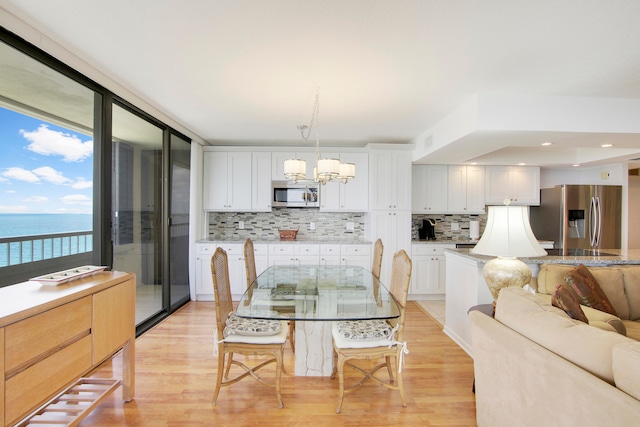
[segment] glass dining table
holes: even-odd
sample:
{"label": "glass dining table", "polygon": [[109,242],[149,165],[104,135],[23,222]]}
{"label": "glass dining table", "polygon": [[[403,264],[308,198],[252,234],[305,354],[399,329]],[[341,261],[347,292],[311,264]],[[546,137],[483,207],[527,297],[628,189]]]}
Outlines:
{"label": "glass dining table", "polygon": [[276,265],[268,268],[258,276],[245,292],[237,306],[236,312],[239,317],[265,319],[295,320],[295,375],[304,376],[330,376],[332,369],[332,321],[341,320],[364,320],[397,318],[400,314],[398,304],[385,286],[366,269],[358,266],[320,266],[314,265],[286,266]]}

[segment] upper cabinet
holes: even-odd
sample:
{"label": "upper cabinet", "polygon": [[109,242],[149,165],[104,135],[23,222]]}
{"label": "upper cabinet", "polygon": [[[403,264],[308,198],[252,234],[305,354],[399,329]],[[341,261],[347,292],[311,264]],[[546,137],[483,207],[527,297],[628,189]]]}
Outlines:
{"label": "upper cabinet", "polygon": [[411,152],[407,150],[390,150],[376,149],[371,151],[369,156],[370,172],[370,198],[372,210],[411,210],[411,187],[412,181]]}
{"label": "upper cabinet", "polygon": [[203,190],[203,209],[213,211],[226,211],[251,210],[252,204],[252,152],[228,152],[206,151],[204,155],[203,176],[204,181]]}
{"label": "upper cabinet", "polygon": [[486,166],[486,190],[485,192],[486,204],[491,205],[503,205],[505,199],[509,199],[512,205],[540,205],[540,171],[539,167],[495,166]]}
{"label": "upper cabinet", "polygon": [[447,209],[448,213],[463,213],[476,214],[485,212],[485,168],[481,166],[448,166],[448,198]]}
{"label": "upper cabinet", "polygon": [[271,196],[272,186],[271,182],[272,172],[272,157],[270,152],[254,152],[252,155],[252,181],[251,196],[252,194],[251,207],[251,211],[271,211]]}
{"label": "upper cabinet", "polygon": [[484,187],[484,167],[478,166],[417,165],[413,165],[412,170],[412,212],[418,214],[438,214],[459,213],[476,214],[485,212]]}
{"label": "upper cabinet", "polygon": [[445,165],[414,165],[412,168],[412,212],[419,214],[444,213],[447,211],[448,195],[447,187],[448,175],[448,167]]}
{"label": "upper cabinet", "polygon": [[322,157],[338,158],[342,163],[351,163],[355,164],[355,178],[351,179],[346,183],[335,181],[330,181],[320,187],[320,210],[328,212],[350,211],[351,212],[366,212],[369,208],[368,198],[369,192],[369,158],[368,153],[322,153]]}

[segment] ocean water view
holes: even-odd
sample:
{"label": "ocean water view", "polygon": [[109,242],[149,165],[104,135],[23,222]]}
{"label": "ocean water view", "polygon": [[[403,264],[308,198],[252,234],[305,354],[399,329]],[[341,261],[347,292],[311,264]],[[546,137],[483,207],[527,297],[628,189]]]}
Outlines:
{"label": "ocean water view", "polygon": [[[10,242],[0,242],[0,267],[35,261],[91,251],[93,247],[92,236],[92,215],[88,214],[0,214],[0,240],[6,239]],[[51,235],[62,233],[72,233],[74,232],[88,232],[86,235],[59,237],[51,237]],[[11,238],[21,238],[29,235],[31,240],[21,241],[11,241]],[[37,239],[41,235],[48,235],[47,239]]]}

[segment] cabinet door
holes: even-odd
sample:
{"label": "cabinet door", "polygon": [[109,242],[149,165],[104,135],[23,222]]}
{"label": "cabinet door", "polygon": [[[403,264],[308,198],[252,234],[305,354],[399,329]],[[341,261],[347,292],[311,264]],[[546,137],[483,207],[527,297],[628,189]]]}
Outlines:
{"label": "cabinet door", "polygon": [[340,153],[340,161],[344,163],[351,163],[355,164],[355,178],[351,179],[345,184],[340,183],[340,205],[339,207],[341,211],[360,212],[368,211],[369,207],[368,199],[369,191],[368,153]]}
{"label": "cabinet door", "polygon": [[403,150],[395,152],[392,157],[394,162],[394,170],[393,175],[395,184],[393,189],[395,194],[394,209],[411,211],[411,174],[412,156],[410,151]]}
{"label": "cabinet door", "polygon": [[447,213],[448,205],[448,167],[444,165],[428,165],[426,168],[426,182],[422,185],[426,187],[426,197],[427,213]]}
{"label": "cabinet door", "polygon": [[369,156],[370,166],[370,182],[371,208],[375,210],[385,210],[389,209],[406,210],[411,210],[411,185],[412,179],[411,152],[402,150],[372,150]]}
{"label": "cabinet door", "polygon": [[430,282],[429,279],[429,268],[430,258],[427,256],[418,255],[420,256],[412,255],[412,260],[411,294],[416,295],[420,295],[429,294],[428,290]]}
{"label": "cabinet door", "polygon": [[228,181],[228,174],[227,153],[223,152],[205,152],[203,156],[203,208],[206,210],[215,211],[226,210],[228,207],[227,195]]}
{"label": "cabinet door", "polygon": [[486,203],[493,205],[503,205],[503,201],[510,198],[509,177],[509,168],[500,166],[490,166],[486,168],[485,184],[486,182],[485,193]]}
{"label": "cabinet door", "polygon": [[[338,181],[330,181],[320,185],[320,210],[327,212],[335,212],[340,211],[340,195],[342,184]],[[340,154],[335,152],[321,152],[321,158],[335,158],[339,160]]]}
{"label": "cabinet door", "polygon": [[228,162],[227,199],[228,201],[227,210],[239,210],[246,211],[251,210],[252,196],[252,154],[249,152],[233,152],[228,154]]}
{"label": "cabinet door", "polygon": [[527,205],[540,205],[540,179],[539,168],[535,167],[520,167],[518,168],[512,168],[510,176],[510,185],[512,193],[512,204]]}
{"label": "cabinet door", "polygon": [[252,184],[251,193],[252,197],[251,208],[252,211],[271,211],[271,190],[272,192],[271,184],[272,176],[271,172],[272,164],[270,152],[257,152],[252,154]]}
{"label": "cabinet door", "polygon": [[448,212],[453,213],[465,213],[467,209],[467,173],[466,166],[449,166],[448,169]]}
{"label": "cabinet door", "polygon": [[381,238],[384,245],[384,252],[381,271],[381,280],[383,284],[388,285],[391,277],[391,268],[393,255],[399,250],[404,249],[409,255],[411,252],[411,211],[405,211],[399,212],[393,211],[375,211],[371,213],[371,241]]}
{"label": "cabinet door", "polygon": [[485,213],[485,168],[482,166],[466,166],[466,181],[467,191],[466,189],[467,199],[466,204],[468,213]]}
{"label": "cabinet door", "polygon": [[433,265],[431,279],[433,283],[432,291],[436,294],[445,294],[446,288],[446,264],[445,255],[433,256],[432,267]]}
{"label": "cabinet door", "polygon": [[428,208],[427,201],[428,186],[427,185],[427,165],[414,165],[412,168],[412,212],[418,214],[426,213]]}

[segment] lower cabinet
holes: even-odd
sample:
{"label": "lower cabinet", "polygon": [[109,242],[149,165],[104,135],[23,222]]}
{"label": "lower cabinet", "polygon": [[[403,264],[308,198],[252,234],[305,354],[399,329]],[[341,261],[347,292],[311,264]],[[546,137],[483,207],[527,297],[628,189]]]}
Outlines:
{"label": "lower cabinet", "polygon": [[195,300],[212,300],[214,291],[211,270],[211,258],[217,247],[217,244],[213,243],[200,243],[196,245],[195,293],[196,291]]}
{"label": "lower cabinet", "polygon": [[455,248],[455,244],[444,244],[414,243],[412,246],[412,274],[410,290],[410,299],[417,299],[425,297],[432,299],[444,299],[446,287],[446,271],[444,249]]}

